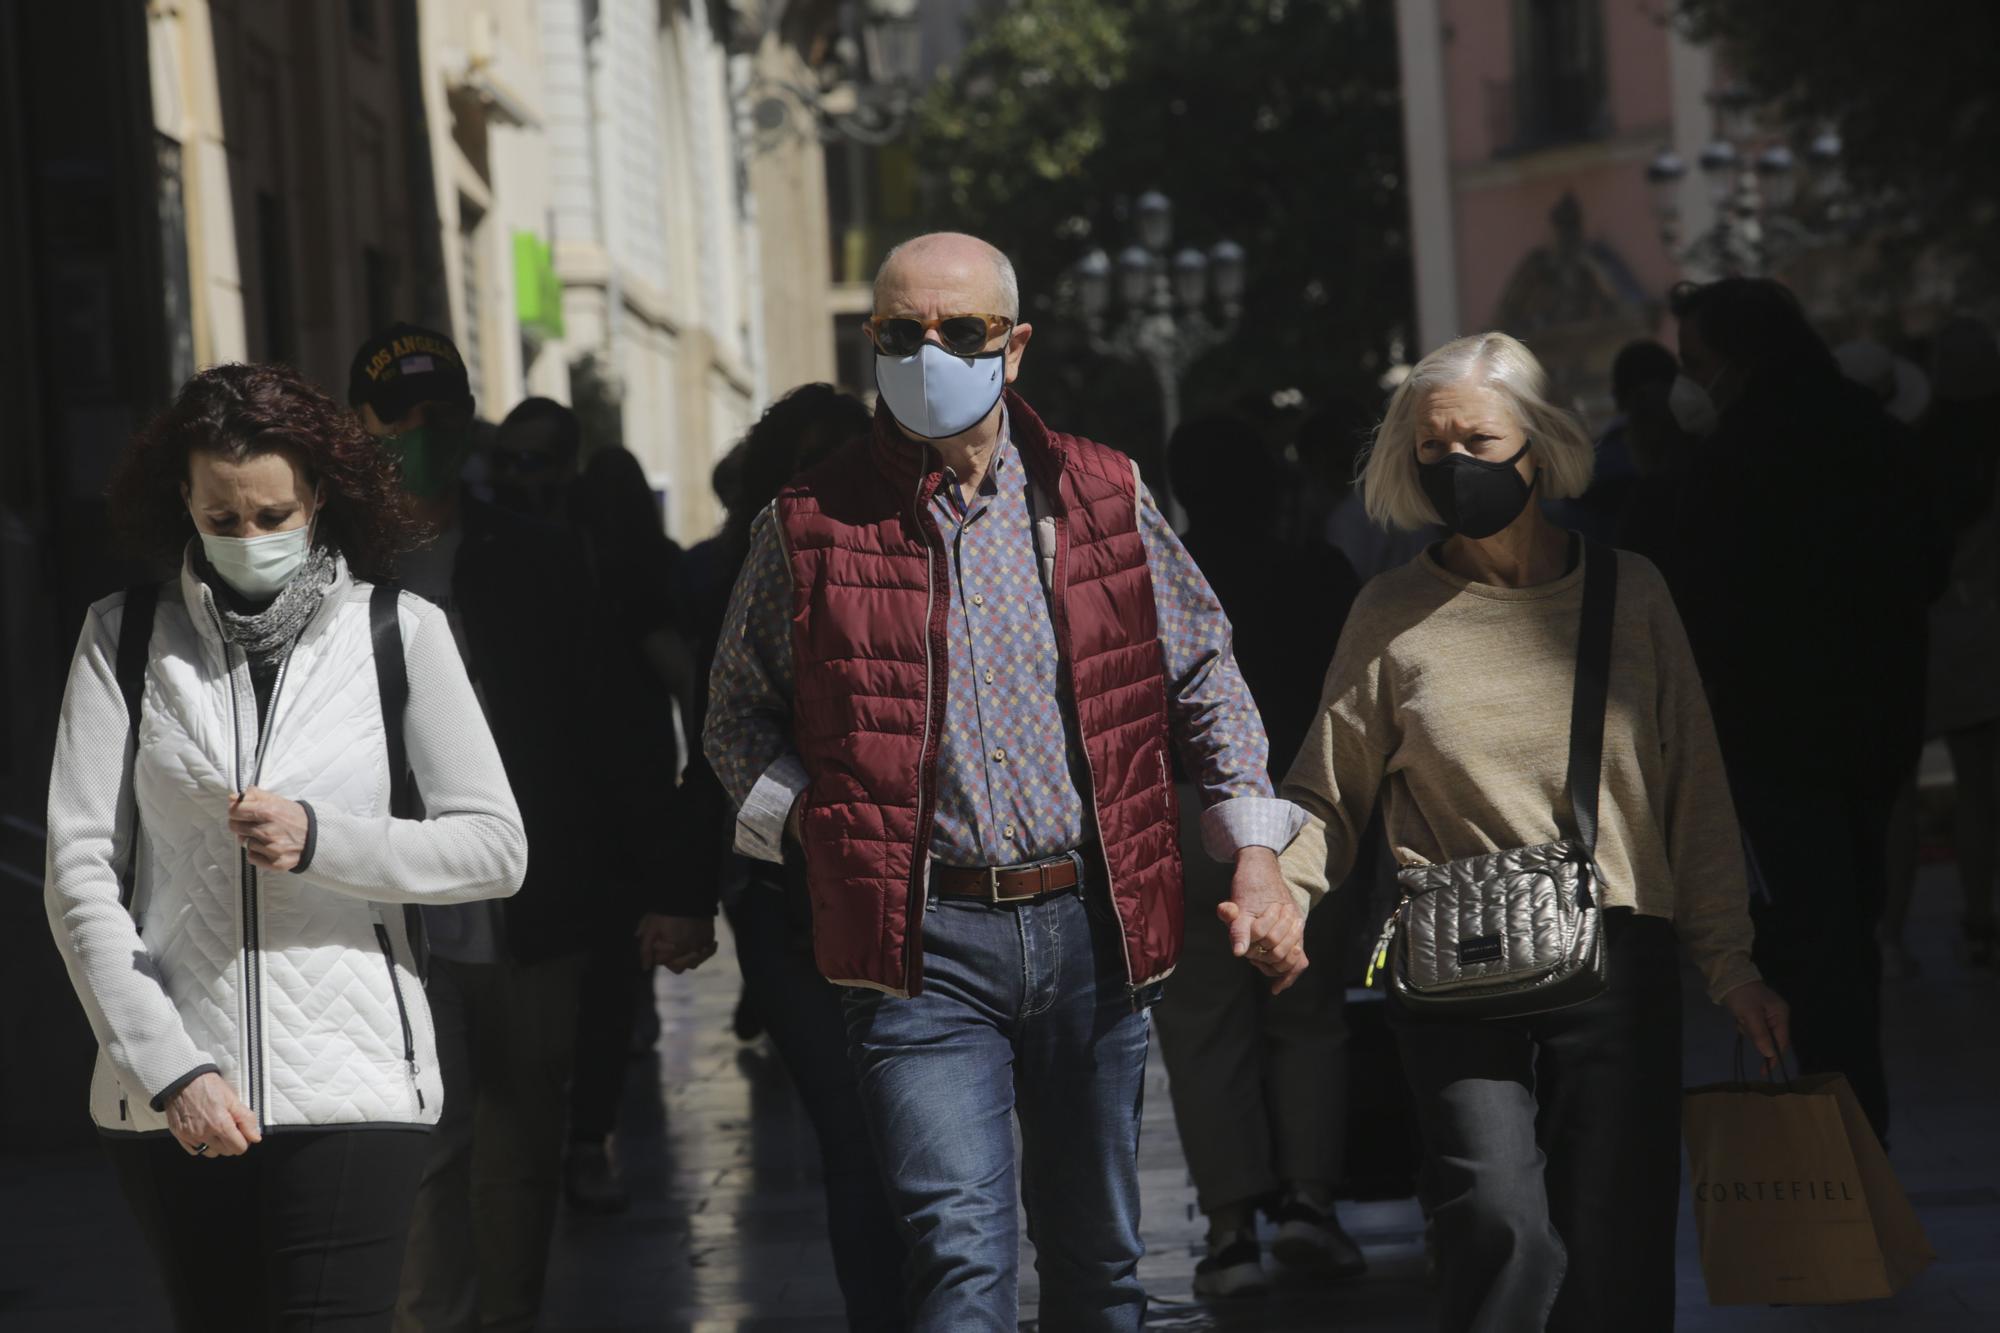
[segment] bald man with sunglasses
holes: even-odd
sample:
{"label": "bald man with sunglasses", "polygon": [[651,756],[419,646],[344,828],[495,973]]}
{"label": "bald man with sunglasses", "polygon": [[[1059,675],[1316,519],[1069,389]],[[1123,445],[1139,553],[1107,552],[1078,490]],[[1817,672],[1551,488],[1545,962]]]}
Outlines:
{"label": "bald man with sunglasses", "polygon": [[1030,343],[1011,263],[978,238],[945,232],[905,242],[882,264],[869,323],[880,399],[873,431],[794,481],[756,523],[712,676],[705,751],[738,803],[737,850],[778,861],[788,838],[804,849],[819,969],[842,990],[850,1048],[890,1198],[911,1239],[908,1302],[915,1328],[1014,1330],[1017,1316],[1016,1178],[1027,1206],[1046,1327],[1137,1331],[1144,1315],[1136,1151],[1151,1006],[1179,958],[1184,900],[1171,750],[1202,791],[1204,849],[1235,867],[1229,901],[1190,928],[1228,931],[1235,952],[1285,990],[1305,967],[1302,913],[1276,866],[1304,816],[1271,791],[1264,730],[1232,654],[1229,622],[1124,454],[1047,428],[1012,386]]}

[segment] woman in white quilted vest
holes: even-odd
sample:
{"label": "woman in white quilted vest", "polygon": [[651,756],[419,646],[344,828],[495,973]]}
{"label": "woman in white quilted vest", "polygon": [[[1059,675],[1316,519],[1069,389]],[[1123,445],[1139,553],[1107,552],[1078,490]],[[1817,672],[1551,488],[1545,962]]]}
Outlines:
{"label": "woman in white quilted vest", "polygon": [[[285,368],[226,364],[200,373],[128,449],[112,485],[113,525],[142,552],[180,560],[172,582],[106,598],[89,609],[70,670],[51,778],[46,901],[52,931],[100,1046],[89,1108],[161,1270],[180,1329],[388,1329],[416,1189],[442,1098],[429,1018],[403,905],[455,903],[516,892],[528,854],[517,806],[442,610],[410,595],[382,604],[383,626],[402,647],[407,698],[399,734],[427,818],[391,815],[391,745],[375,658],[370,585],[419,534],[403,509],[394,460],[327,396]],[[128,614],[138,637],[120,646]]]}

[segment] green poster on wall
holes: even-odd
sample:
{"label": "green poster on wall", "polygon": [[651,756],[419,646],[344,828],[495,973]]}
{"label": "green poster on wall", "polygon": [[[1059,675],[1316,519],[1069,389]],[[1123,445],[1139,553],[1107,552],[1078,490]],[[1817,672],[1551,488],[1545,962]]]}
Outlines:
{"label": "green poster on wall", "polygon": [[514,270],[517,319],[523,332],[548,341],[563,337],[562,287],[554,269],[551,246],[531,232],[517,231],[513,237]]}

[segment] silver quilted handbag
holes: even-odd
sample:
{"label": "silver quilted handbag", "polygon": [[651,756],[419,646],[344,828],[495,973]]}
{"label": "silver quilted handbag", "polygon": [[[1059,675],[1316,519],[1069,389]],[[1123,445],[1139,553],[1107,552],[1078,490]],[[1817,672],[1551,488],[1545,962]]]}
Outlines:
{"label": "silver quilted handbag", "polygon": [[1586,542],[1583,603],[1572,711],[1568,784],[1574,827],[1559,841],[1404,869],[1397,874],[1403,895],[1379,942],[1377,961],[1389,960],[1392,989],[1403,1006],[1414,1013],[1470,1019],[1508,1018],[1557,1009],[1592,998],[1607,985],[1607,963],[1594,858],[1616,576],[1615,552]]}

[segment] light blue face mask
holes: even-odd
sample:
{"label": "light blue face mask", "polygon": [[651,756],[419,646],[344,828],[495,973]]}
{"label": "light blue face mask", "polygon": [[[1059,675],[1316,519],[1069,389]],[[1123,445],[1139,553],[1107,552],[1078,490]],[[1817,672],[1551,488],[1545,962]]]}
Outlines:
{"label": "light blue face mask", "polygon": [[200,532],[204,554],[212,569],[233,589],[247,599],[262,600],[277,595],[304,564],[309,555],[317,515],[300,528],[243,539]]}
{"label": "light blue face mask", "polygon": [[961,434],[979,423],[993,408],[1005,386],[1005,349],[969,357],[957,356],[935,343],[926,342],[916,354],[906,357],[878,354],[876,358],[877,389],[897,421],[911,434],[928,439],[943,439]]}

